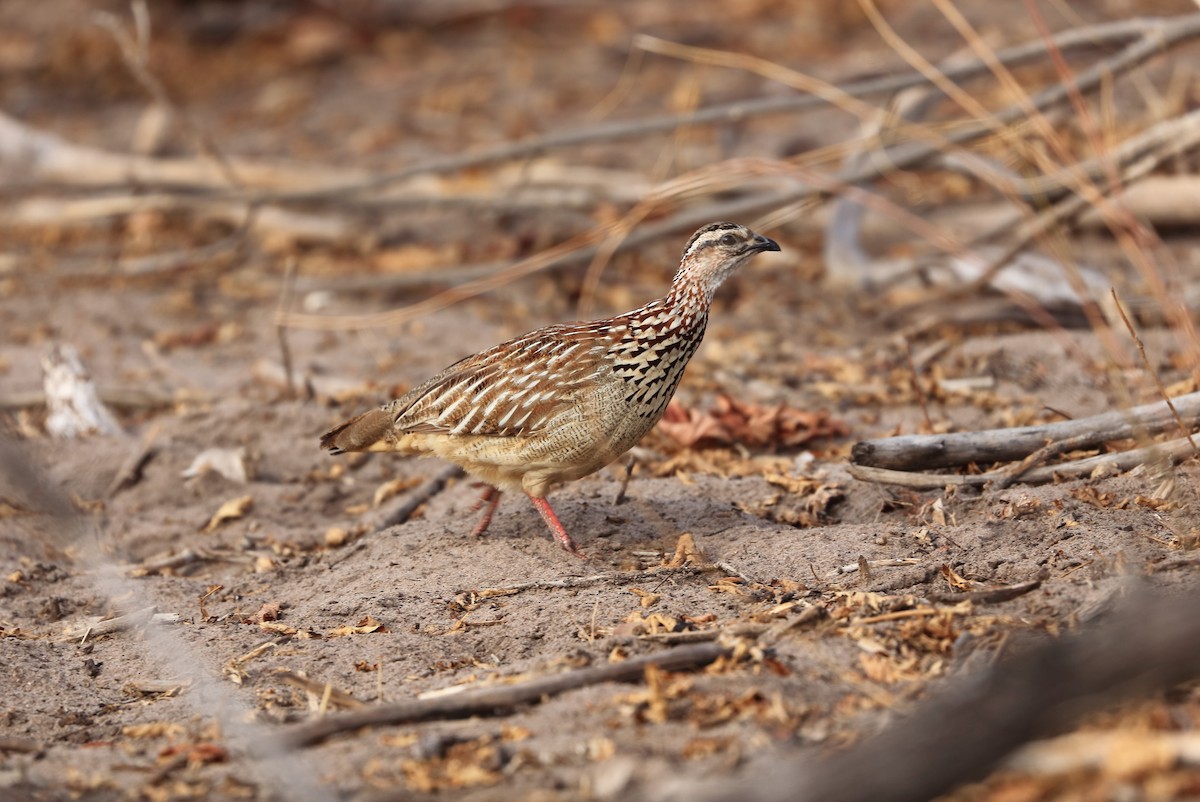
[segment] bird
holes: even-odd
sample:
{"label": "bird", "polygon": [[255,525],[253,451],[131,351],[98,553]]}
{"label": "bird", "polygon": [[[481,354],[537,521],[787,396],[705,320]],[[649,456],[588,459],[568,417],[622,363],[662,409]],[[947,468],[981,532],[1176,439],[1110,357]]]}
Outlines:
{"label": "bird", "polygon": [[504,490],[526,493],[562,549],[586,559],[545,498],[551,487],[587,476],[619,458],[641,440],[661,418],[704,334],[714,294],[726,278],[757,253],[781,250],[775,241],[734,222],[715,222],[698,229],[687,243],[668,293],[630,312],[604,319],[548,325],[460,360],[394,400],[344,422],[321,436],[321,447],[333,453],[376,451],[438,457],[457,465],[487,487],[475,508],[485,510],[472,534],[481,535],[489,525]]}

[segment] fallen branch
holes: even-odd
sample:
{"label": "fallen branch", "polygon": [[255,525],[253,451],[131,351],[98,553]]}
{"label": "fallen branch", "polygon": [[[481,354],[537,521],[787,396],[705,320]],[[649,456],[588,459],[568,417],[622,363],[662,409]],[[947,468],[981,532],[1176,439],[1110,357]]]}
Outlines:
{"label": "fallen branch", "polygon": [[754,638],[761,646],[769,646],[775,643],[786,633],[807,624],[821,621],[828,616],[827,608],[815,603],[804,608],[798,615],[769,623],[741,621],[724,626],[705,629],[663,633],[640,636],[639,640],[670,644],[708,642],[733,638]]}
{"label": "fallen branch", "polygon": [[79,623],[67,628],[62,635],[64,640],[72,640],[79,638],[85,640],[151,624],[178,623],[183,620],[182,616],[177,614],[157,613],[157,607],[151,606],[123,615],[103,620],[93,619]]}
{"label": "fallen branch", "polygon": [[836,568],[825,575],[825,579],[833,579],[843,575],[860,571],[864,566],[869,571],[875,568],[906,567],[920,564],[919,560],[911,558],[891,558],[847,564]]}
{"label": "fallen branch", "polygon": [[703,666],[728,653],[729,648],[715,643],[703,643],[677,647],[657,654],[636,657],[623,662],[579,669],[515,684],[474,689],[451,695],[377,706],[349,713],[330,716],[290,728],[279,737],[281,748],[296,748],[314,745],[333,735],[372,726],[393,725],[424,721],[495,715],[508,712],[521,705],[532,704],[567,691],[601,683],[639,681],[649,667],[675,671]]}
{"label": "fallen branch", "polygon": [[[235,159],[227,160],[228,168],[212,160],[187,158],[169,159],[116,153],[74,144],[54,134],[36,130],[8,115],[0,113],[0,163],[12,179],[75,186],[139,186],[180,187],[192,190],[226,190],[230,187],[229,172],[233,173],[242,186],[279,189],[309,188],[342,185],[346,182],[347,167],[316,168],[300,164],[266,164]],[[350,175],[365,181],[370,174],[364,171]]]}
{"label": "fallen branch", "polygon": [[341,216],[312,214],[270,206],[255,206],[242,202],[220,200],[202,196],[159,193],[155,194],[126,194],[79,198],[25,198],[4,207],[4,214],[0,224],[5,227],[86,224],[143,212],[186,213],[198,218],[217,221],[236,228],[244,228],[253,235],[269,237],[276,243],[355,243],[370,240],[370,233],[364,225]]}
{"label": "fallen branch", "polygon": [[152,556],[141,562],[124,566],[123,570],[129,577],[141,577],[164,573],[170,571],[175,572],[184,567],[210,562],[221,562],[251,564],[256,560],[256,555],[248,553],[222,549],[196,548],[188,547],[176,553]]}
{"label": "fallen branch", "polygon": [[[850,462],[856,466],[900,470],[917,470],[1011,461],[1024,458],[1050,443],[1071,439],[1076,448],[1084,449],[1112,441],[1159,433],[1178,426],[1175,416],[1167,402],[1157,402],[1136,407],[1069,421],[1013,428],[933,435],[912,435],[862,441],[852,447]],[[1200,425],[1200,393],[1189,393],[1172,400],[1184,425],[1190,429]]]}
{"label": "fallen branch", "polygon": [[[1020,482],[1034,484],[1124,472],[1157,461],[1166,461],[1173,464],[1195,455],[1192,441],[1186,437],[1131,450],[1094,456],[1069,462],[1036,468],[1021,475]],[[980,487],[995,482],[1003,486],[1011,483],[1010,474],[1004,470],[975,475],[918,473],[852,464],[846,466],[850,475],[861,481],[889,484],[924,490],[941,489],[950,486],[965,486]]]}
{"label": "fallen branch", "polygon": [[[119,408],[134,409],[171,406],[175,399],[169,394],[139,385],[129,384],[127,385],[100,385],[97,390],[100,401],[106,405]],[[17,409],[39,407],[46,405],[44,390],[31,390],[24,391],[0,392],[0,409]]]}

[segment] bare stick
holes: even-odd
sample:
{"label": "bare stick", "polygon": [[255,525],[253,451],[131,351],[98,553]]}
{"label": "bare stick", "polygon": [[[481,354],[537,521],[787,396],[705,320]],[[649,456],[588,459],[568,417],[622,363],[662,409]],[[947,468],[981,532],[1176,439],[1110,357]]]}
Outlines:
{"label": "bare stick", "polygon": [[[1127,451],[1094,456],[1070,462],[1036,468],[1022,475],[1021,482],[1032,484],[1087,477],[1096,473],[1119,473],[1160,460],[1175,463],[1190,457],[1195,453],[1190,438],[1182,438]],[[862,481],[890,484],[918,489],[938,489],[950,486],[973,486],[980,487],[1008,477],[1003,470],[977,475],[915,473],[853,464],[847,465],[850,475]]]}
{"label": "bare stick", "polygon": [[322,719],[293,727],[280,736],[280,748],[287,749],[314,745],[333,735],[366,727],[502,714],[520,705],[533,704],[566,691],[602,683],[640,681],[648,667],[677,671],[705,665],[730,652],[727,647],[712,642],[677,647],[661,653],[632,658],[624,662],[583,668],[512,685],[481,688],[446,696],[381,705],[345,714],[328,716]]}
{"label": "bare stick", "polygon": [[[1000,254],[992,258],[976,278],[966,284],[947,288],[912,306],[892,312],[888,317],[898,317],[910,314],[916,309],[924,307],[944,307],[947,302],[976,293],[986,285],[1033,241],[1054,229],[1070,223],[1089,210],[1094,211],[1098,208],[1089,193],[1067,195],[1056,203],[1028,219],[1008,223],[980,238],[977,242],[986,242],[1016,227],[1017,233]],[[1119,184],[1110,183],[1098,190],[1105,193],[1120,190],[1147,176],[1164,161],[1200,147],[1200,113],[1193,112],[1162,124],[1159,134],[1165,140],[1158,148],[1123,170]]]}
{"label": "bare stick", "polygon": [[909,470],[928,469],[982,463],[1006,462],[1023,458],[1049,443],[1084,436],[1075,447],[1084,448],[1110,441],[1130,438],[1142,433],[1160,433],[1176,425],[1186,431],[1200,424],[1200,392],[1176,397],[1170,405],[1160,402],[1069,421],[1013,428],[931,435],[913,435],[862,441],[852,446],[851,463],[866,467]]}
{"label": "bare stick", "polygon": [[689,574],[697,571],[695,566],[689,564],[680,566],[661,566],[641,571],[623,572],[613,572],[580,577],[568,577],[557,579],[534,580],[500,588],[466,589],[455,591],[459,593],[469,593],[480,599],[498,596],[507,596],[531,590],[571,589],[599,584],[619,584],[657,578],[670,574]]}
{"label": "bare stick", "polygon": [[706,629],[678,632],[661,633],[639,637],[639,640],[673,644],[707,642],[732,638],[755,638],[764,646],[773,644],[789,631],[823,619],[828,615],[828,610],[823,606],[814,604],[806,607],[797,615],[769,623],[739,621],[728,625]]}
{"label": "bare stick", "polygon": [[114,275],[138,277],[143,278],[159,274],[170,273],[210,263],[219,257],[235,254],[246,241],[247,228],[243,228],[210,244],[193,248],[188,248],[107,262],[101,261],[97,263],[96,257],[76,258],[63,257],[59,259],[52,277],[59,279],[106,277]]}
{"label": "bare stick", "polygon": [[1041,578],[1030,581],[994,588],[960,592],[925,592],[925,598],[931,601],[946,604],[958,604],[965,601],[977,604],[992,604],[1005,602],[1033,591],[1040,587],[1042,583]]}
{"label": "bare stick", "polygon": [[[26,191],[18,201],[6,204],[0,225],[6,227],[89,225],[101,220],[146,211],[176,212],[225,223],[258,236],[268,236],[279,242],[300,243],[338,243],[354,245],[371,242],[372,237],[365,225],[340,214],[328,213],[319,215],[273,206],[258,206],[193,194],[122,194],[71,198],[49,197],[29,197]],[[0,163],[4,161],[3,120],[0,114]],[[42,179],[51,184],[65,183],[59,178],[49,176]],[[196,255],[204,252],[197,248]]]}
{"label": "bare stick", "polygon": [[[101,401],[108,406],[130,409],[137,409],[169,406],[175,400],[171,395],[136,384],[97,386],[97,393]],[[0,392],[0,409],[17,409],[44,406],[47,401],[43,390],[29,390],[25,391]]]}
{"label": "bare stick", "polygon": [[157,574],[207,562],[220,562],[252,564],[257,559],[254,553],[245,553],[219,549],[195,548],[188,547],[177,553],[152,556],[141,562],[125,566],[123,570],[131,577],[141,577]]}
{"label": "bare stick", "polygon": [[157,608],[152,606],[123,615],[103,620],[85,621],[68,628],[63,635],[64,640],[72,640],[81,637],[85,639],[106,635],[151,624],[177,623],[183,620],[182,616],[175,614],[157,613]]}
{"label": "bare stick", "polygon": [[[898,567],[908,567],[921,564],[919,560],[912,558],[891,558],[871,561],[866,561],[867,569]],[[851,573],[858,572],[863,567],[862,563],[855,562],[841,566],[824,575],[826,579],[833,579]]]}
{"label": "bare stick", "polygon": [[1069,451],[1087,447],[1092,441],[1092,434],[1086,433],[1049,443],[1033,452],[1020,462],[999,471],[1001,477],[993,481],[992,485],[994,489],[999,490],[1005,489],[1035,468],[1042,464],[1047,460]]}

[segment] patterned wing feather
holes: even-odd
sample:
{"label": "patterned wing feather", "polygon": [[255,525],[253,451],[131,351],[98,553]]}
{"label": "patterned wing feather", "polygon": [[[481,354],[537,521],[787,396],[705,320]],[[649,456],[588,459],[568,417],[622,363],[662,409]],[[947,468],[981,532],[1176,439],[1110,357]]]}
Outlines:
{"label": "patterned wing feather", "polygon": [[507,342],[458,362],[395,402],[395,428],[405,432],[509,437],[536,434],[577,401],[578,391],[592,384],[599,375],[612,369],[611,349],[618,333],[610,327],[599,327],[595,324],[567,324],[548,327]]}

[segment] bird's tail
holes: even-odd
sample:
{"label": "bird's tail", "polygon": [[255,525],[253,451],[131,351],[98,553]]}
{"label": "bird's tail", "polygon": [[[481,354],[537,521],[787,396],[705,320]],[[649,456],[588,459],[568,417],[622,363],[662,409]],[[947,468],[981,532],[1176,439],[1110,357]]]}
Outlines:
{"label": "bird's tail", "polygon": [[351,451],[387,450],[384,438],[393,424],[392,416],[383,408],[376,408],[353,418],[324,434],[321,439],[321,447],[329,450],[333,455]]}

